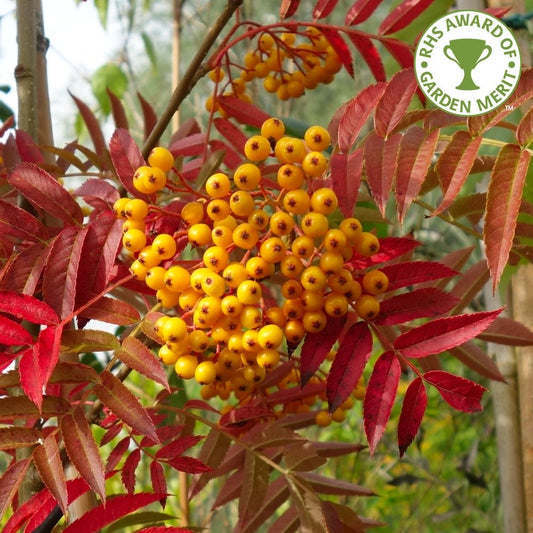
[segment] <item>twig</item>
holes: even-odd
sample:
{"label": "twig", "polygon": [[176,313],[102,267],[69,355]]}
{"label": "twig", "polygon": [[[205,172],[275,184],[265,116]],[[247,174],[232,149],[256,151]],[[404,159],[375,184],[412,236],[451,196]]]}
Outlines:
{"label": "twig", "polygon": [[229,0],[225,8],[211,28],[188,67],[186,72],[175,89],[168,104],[147,139],[142,149],[142,153],[145,159],[156,144],[171,121],[172,117],[183,101],[200,79],[209,71],[209,66],[203,63],[210,49],[234,13],[244,0]]}

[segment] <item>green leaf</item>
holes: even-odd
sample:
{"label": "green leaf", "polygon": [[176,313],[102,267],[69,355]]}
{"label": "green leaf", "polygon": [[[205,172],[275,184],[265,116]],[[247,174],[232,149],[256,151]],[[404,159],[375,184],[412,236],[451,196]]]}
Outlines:
{"label": "green leaf", "polygon": [[155,71],[157,68],[157,57],[154,45],[150,37],[145,31],[141,32],[141,36],[144,45],[145,51],[150,61],[152,67],[152,71]]}
{"label": "green leaf", "polygon": [[153,511],[142,511],[144,512],[132,513],[116,521],[105,530],[109,533],[116,532],[123,532],[127,527],[136,526],[144,526],[146,527],[150,524],[159,524],[171,520],[176,520],[175,516],[165,513]]}
{"label": "green leaf", "polygon": [[107,92],[107,88],[119,98],[121,98],[128,86],[128,78],[121,68],[117,65],[111,63],[107,63],[98,69],[93,75],[91,83],[93,93],[97,99],[101,109],[106,116],[110,113],[111,107]]}
{"label": "green leaf", "polygon": [[97,10],[101,24],[102,24],[103,28],[106,28],[107,26],[108,11],[109,1],[107,0],[95,0],[95,6]]}

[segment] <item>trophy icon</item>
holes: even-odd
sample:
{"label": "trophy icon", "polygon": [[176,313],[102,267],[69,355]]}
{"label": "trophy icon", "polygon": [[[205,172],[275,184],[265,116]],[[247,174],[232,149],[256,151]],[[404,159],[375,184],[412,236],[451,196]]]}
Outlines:
{"label": "trophy icon", "polygon": [[457,64],[464,72],[463,80],[455,89],[468,90],[475,90],[480,88],[474,82],[471,75],[474,68],[482,61],[488,58],[491,54],[492,50],[490,46],[486,44],[484,40],[480,39],[465,38],[459,39],[451,40],[449,44],[445,46],[443,50],[446,57]]}

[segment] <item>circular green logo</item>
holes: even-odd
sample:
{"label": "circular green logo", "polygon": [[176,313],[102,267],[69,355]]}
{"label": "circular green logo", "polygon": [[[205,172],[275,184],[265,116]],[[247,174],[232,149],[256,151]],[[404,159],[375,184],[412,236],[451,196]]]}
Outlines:
{"label": "circular green logo", "polygon": [[418,83],[425,96],[439,108],[454,115],[471,116],[483,114],[503,105],[515,89],[520,76],[521,66],[518,45],[511,32],[500,20],[484,12],[469,10],[451,12],[434,22],[421,36],[415,52],[415,72]]}

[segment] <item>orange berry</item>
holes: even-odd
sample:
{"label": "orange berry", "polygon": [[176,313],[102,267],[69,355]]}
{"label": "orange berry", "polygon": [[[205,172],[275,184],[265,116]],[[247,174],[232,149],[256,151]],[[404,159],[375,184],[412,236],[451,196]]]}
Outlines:
{"label": "orange berry", "polygon": [[148,157],[148,162],[150,166],[160,168],[163,172],[167,172],[173,168],[174,164],[174,157],[171,152],[167,149],[163,147],[154,147],[151,151]]}
{"label": "orange berry", "polygon": [[321,151],[325,150],[329,147],[331,142],[331,138],[328,130],[320,126],[312,126],[307,129],[304,135],[304,140],[308,148],[313,151]]}
{"label": "orange berry", "polygon": [[243,190],[250,191],[258,188],[259,184],[261,180],[261,172],[259,168],[255,165],[250,163],[245,163],[236,168],[233,177],[235,185],[239,188]]}
{"label": "orange berry", "polygon": [[364,294],[358,298],[355,303],[355,310],[360,317],[365,320],[370,321],[376,318],[379,313],[380,307],[379,301],[372,295]]}
{"label": "orange berry", "polygon": [[363,276],[362,285],[366,292],[372,295],[376,295],[384,293],[387,289],[389,284],[389,280],[387,276],[382,272],[378,270],[373,270],[368,272]]}
{"label": "orange berry", "polygon": [[247,158],[252,161],[262,161],[268,157],[271,151],[271,147],[269,141],[264,137],[260,135],[254,135],[247,140],[244,147],[244,153]]}

